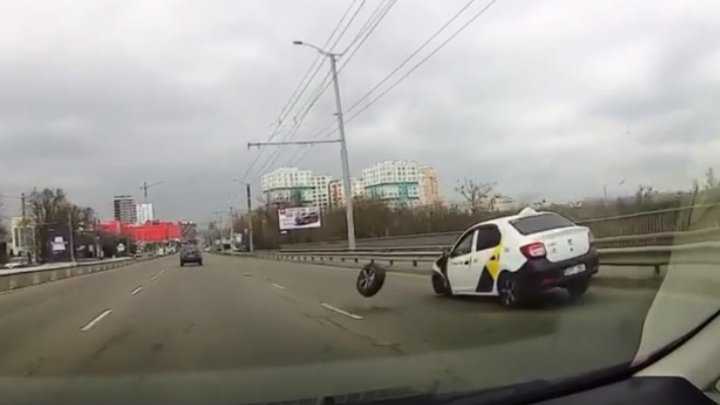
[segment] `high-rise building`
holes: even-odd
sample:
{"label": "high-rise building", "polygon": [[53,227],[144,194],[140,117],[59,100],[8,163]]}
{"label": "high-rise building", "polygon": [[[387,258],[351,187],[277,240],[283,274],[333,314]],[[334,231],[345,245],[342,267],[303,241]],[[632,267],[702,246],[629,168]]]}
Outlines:
{"label": "high-rise building", "polygon": [[141,203],[136,205],[137,219],[137,224],[144,224],[155,219],[154,211],[154,207],[152,203]]}
{"label": "high-rise building", "polygon": [[[329,182],[330,205],[334,207],[343,206],[345,205],[345,200],[344,183],[342,179],[334,179]],[[363,179],[351,179],[352,182],[351,191],[354,198],[365,197],[365,189]]]}
{"label": "high-rise building", "polygon": [[120,195],[114,197],[113,202],[114,214],[114,218],[119,221],[125,223],[137,223],[137,207],[135,203],[134,197],[127,195]]}
{"label": "high-rise building", "polygon": [[441,200],[439,194],[439,187],[437,174],[431,166],[421,166],[419,170],[420,194],[420,205],[433,205],[440,204]]}
{"label": "high-rise building", "polygon": [[262,190],[268,203],[285,202],[295,206],[316,206],[324,209],[329,208],[330,204],[329,185],[330,180],[329,176],[319,175],[315,175],[309,170],[301,170],[297,168],[280,168],[266,174],[261,177],[261,184]]}
{"label": "high-rise building", "polygon": [[368,198],[377,199],[385,202],[391,206],[400,206],[415,207],[423,205],[435,204],[440,201],[439,197],[437,176],[430,166],[421,165],[417,162],[400,160],[401,161],[387,161],[378,163],[364,170],[363,175],[365,194]]}

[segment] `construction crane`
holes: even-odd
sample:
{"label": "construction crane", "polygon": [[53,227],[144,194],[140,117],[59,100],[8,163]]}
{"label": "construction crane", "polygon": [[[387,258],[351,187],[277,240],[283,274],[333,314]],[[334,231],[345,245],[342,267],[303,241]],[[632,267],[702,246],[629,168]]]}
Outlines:
{"label": "construction crane", "polygon": [[143,190],[144,196],[144,202],[148,203],[148,189],[161,184],[165,182],[163,181],[159,181],[154,183],[148,184],[148,183],[146,180],[140,188],[138,189]]}

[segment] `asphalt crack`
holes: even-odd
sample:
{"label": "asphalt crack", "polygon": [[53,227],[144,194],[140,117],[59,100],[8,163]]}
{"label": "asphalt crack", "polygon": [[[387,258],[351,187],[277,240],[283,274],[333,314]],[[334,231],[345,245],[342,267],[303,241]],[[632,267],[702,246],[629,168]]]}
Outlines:
{"label": "asphalt crack", "polygon": [[400,348],[398,343],[394,343],[390,342],[380,341],[373,337],[354,330],[349,329],[340,323],[328,317],[322,317],[321,319],[331,324],[345,332],[353,335],[369,342],[374,346],[379,347],[388,348],[396,354],[401,355],[410,355],[406,352]]}

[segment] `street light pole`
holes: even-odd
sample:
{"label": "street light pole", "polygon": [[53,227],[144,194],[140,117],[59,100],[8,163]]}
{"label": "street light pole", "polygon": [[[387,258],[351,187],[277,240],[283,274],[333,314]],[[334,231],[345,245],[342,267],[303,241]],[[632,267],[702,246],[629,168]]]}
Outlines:
{"label": "street light pole", "polygon": [[251,187],[249,183],[240,181],[236,179],[232,181],[241,184],[245,184],[246,188],[247,205],[248,215],[248,248],[250,252],[254,252],[254,246],[253,223],[253,217],[251,199]]}
{"label": "street light pole", "polygon": [[330,61],[333,81],[339,134],[340,138],[341,155],[343,176],[344,189],[346,204],[346,214],[347,230],[348,248],[355,251],[356,243],[355,239],[354,218],[352,188],[350,176],[349,162],[344,128],[344,124],[336,63],[336,59],[340,54],[328,52],[314,45],[295,40],[292,44],[306,46],[313,48],[324,56],[328,57]]}

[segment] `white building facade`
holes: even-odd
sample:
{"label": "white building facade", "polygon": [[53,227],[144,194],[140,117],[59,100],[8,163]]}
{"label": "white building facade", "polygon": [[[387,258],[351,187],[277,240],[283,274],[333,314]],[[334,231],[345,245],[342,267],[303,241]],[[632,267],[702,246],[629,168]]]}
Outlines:
{"label": "white building facade", "polygon": [[155,217],[154,207],[152,203],[141,203],[136,205],[137,224],[144,224],[149,221],[154,221]]}
{"label": "white building facade", "polygon": [[367,198],[376,199],[386,202],[390,206],[398,206],[415,207],[429,205],[440,202],[437,178],[434,170],[429,166],[419,164],[418,162],[400,160],[381,162],[363,170],[363,179],[364,193]]}
{"label": "white building facade", "polygon": [[329,190],[330,176],[316,175],[311,170],[301,170],[297,168],[280,168],[266,174],[261,177],[261,187],[266,199],[269,203],[286,202],[294,206],[316,206],[322,209],[326,209],[330,207],[330,199]]}

